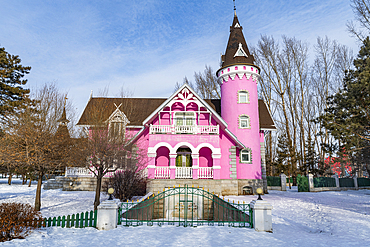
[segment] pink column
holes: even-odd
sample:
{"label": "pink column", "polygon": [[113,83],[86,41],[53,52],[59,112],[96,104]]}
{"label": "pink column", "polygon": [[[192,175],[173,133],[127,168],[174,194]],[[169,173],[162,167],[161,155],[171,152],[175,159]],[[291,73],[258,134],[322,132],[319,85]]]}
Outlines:
{"label": "pink column", "polygon": [[[221,165],[221,160],[218,154],[217,156],[216,155],[212,155],[213,161],[213,179],[220,179],[220,174],[221,168],[220,163]],[[217,158],[215,158],[216,156]]]}
{"label": "pink column", "polygon": [[176,160],[177,154],[171,154],[169,155],[170,159],[170,179],[175,179],[176,177]]}
{"label": "pink column", "polygon": [[198,179],[198,175],[199,163],[199,154],[192,154],[192,163],[193,175],[193,179]]}
{"label": "pink column", "polygon": [[147,169],[148,175],[148,179],[154,179],[155,177],[155,160],[156,154],[150,154],[148,153],[149,162],[148,163]]}

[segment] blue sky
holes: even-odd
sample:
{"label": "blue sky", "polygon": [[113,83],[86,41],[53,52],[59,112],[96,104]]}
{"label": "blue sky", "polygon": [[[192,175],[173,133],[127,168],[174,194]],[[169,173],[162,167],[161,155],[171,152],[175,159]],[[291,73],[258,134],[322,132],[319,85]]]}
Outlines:
{"label": "blue sky", "polygon": [[[176,82],[182,82],[185,76],[192,80],[194,71],[203,71],[206,64],[215,70],[219,69],[220,53],[224,53],[233,17],[233,0],[144,0],[140,1],[132,0],[119,1],[65,0],[32,0],[6,0],[1,3],[0,14],[0,47],[5,47],[8,52],[20,56],[23,65],[32,66],[31,72],[27,77],[31,89],[53,81],[63,92],[67,92],[70,100],[76,105],[78,117],[82,112],[93,89],[95,97],[100,90],[109,87],[109,96],[116,96],[121,87],[131,91],[134,97],[169,97],[173,91]],[[249,46],[255,45],[262,34],[272,35],[279,39],[281,35],[294,36],[314,46],[317,36],[327,36],[353,49],[356,55],[359,44],[346,31],[346,22],[354,19],[349,0],[242,0],[236,0],[237,14]]]}

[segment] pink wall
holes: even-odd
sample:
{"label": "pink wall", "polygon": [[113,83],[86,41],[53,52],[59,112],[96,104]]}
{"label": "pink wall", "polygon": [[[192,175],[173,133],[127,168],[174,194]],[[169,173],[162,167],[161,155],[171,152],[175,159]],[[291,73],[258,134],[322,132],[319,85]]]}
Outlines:
{"label": "pink wall", "polygon": [[[229,77],[229,81],[223,81],[221,88],[221,92],[222,96],[221,101],[222,117],[228,124],[228,129],[237,136],[240,141],[248,148],[252,149],[252,164],[248,164],[240,163],[239,156],[239,152],[237,152],[237,179],[257,179],[261,178],[261,166],[260,143],[259,124],[258,105],[257,82],[253,80],[251,75],[248,80],[244,73],[241,79],[237,74],[233,80]],[[244,129],[239,128],[239,116],[243,114],[249,116],[250,120],[250,128]],[[249,94],[249,103],[244,103],[242,104],[238,103],[238,90],[247,90]]]}

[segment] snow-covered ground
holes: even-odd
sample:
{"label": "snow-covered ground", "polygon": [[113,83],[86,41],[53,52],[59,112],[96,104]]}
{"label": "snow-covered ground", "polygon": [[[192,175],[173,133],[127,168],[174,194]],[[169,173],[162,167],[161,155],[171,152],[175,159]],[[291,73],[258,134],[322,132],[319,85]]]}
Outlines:
{"label": "snow-covered ground", "polygon": [[[159,226],[124,227],[120,226],[116,229],[108,231],[99,231],[93,228],[78,229],[54,227],[35,231],[25,239],[1,243],[1,246],[113,246],[121,245],[126,246],[245,246],[363,246],[370,246],[370,190],[310,193],[298,193],[296,187],[286,192],[273,191],[262,197],[273,205],[273,233],[266,233],[256,232],[252,229],[215,226],[202,226],[194,228],[190,227]],[[94,192],[69,192],[58,190],[42,190],[42,207],[41,211],[44,217],[64,215],[86,211],[93,209]],[[19,180],[15,180],[13,185],[8,186],[5,179],[0,179],[0,202],[26,202],[33,205],[35,196],[36,185],[29,187],[20,184]],[[257,197],[256,196],[230,196],[229,199],[249,202]]]}

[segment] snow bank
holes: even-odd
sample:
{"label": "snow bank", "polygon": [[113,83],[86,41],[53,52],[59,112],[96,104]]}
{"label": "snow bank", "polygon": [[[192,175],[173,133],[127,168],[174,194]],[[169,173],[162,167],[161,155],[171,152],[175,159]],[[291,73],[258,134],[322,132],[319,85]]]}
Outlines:
{"label": "snow bank", "polygon": [[[151,246],[285,246],[370,246],[369,234],[370,230],[370,190],[325,192],[315,193],[299,193],[295,188],[286,192],[272,191],[268,195],[264,195],[263,199],[269,201],[273,206],[272,214],[273,218],[273,233],[265,233],[255,232],[254,229],[242,228],[201,226],[196,228],[167,226],[120,227],[110,231],[99,231],[93,228],[78,229],[72,228],[68,229],[57,227],[39,230],[34,232],[24,240],[16,240],[0,244],[4,246],[99,246],[103,245],[110,246],[122,245]],[[94,197],[94,192],[73,192],[57,190],[42,190],[42,206],[41,211],[44,217],[64,215],[92,210]],[[0,179],[0,202],[16,201],[29,203],[33,205],[36,186],[28,187],[18,183],[9,187],[4,179]],[[249,202],[257,196],[230,196],[229,199]]]}

